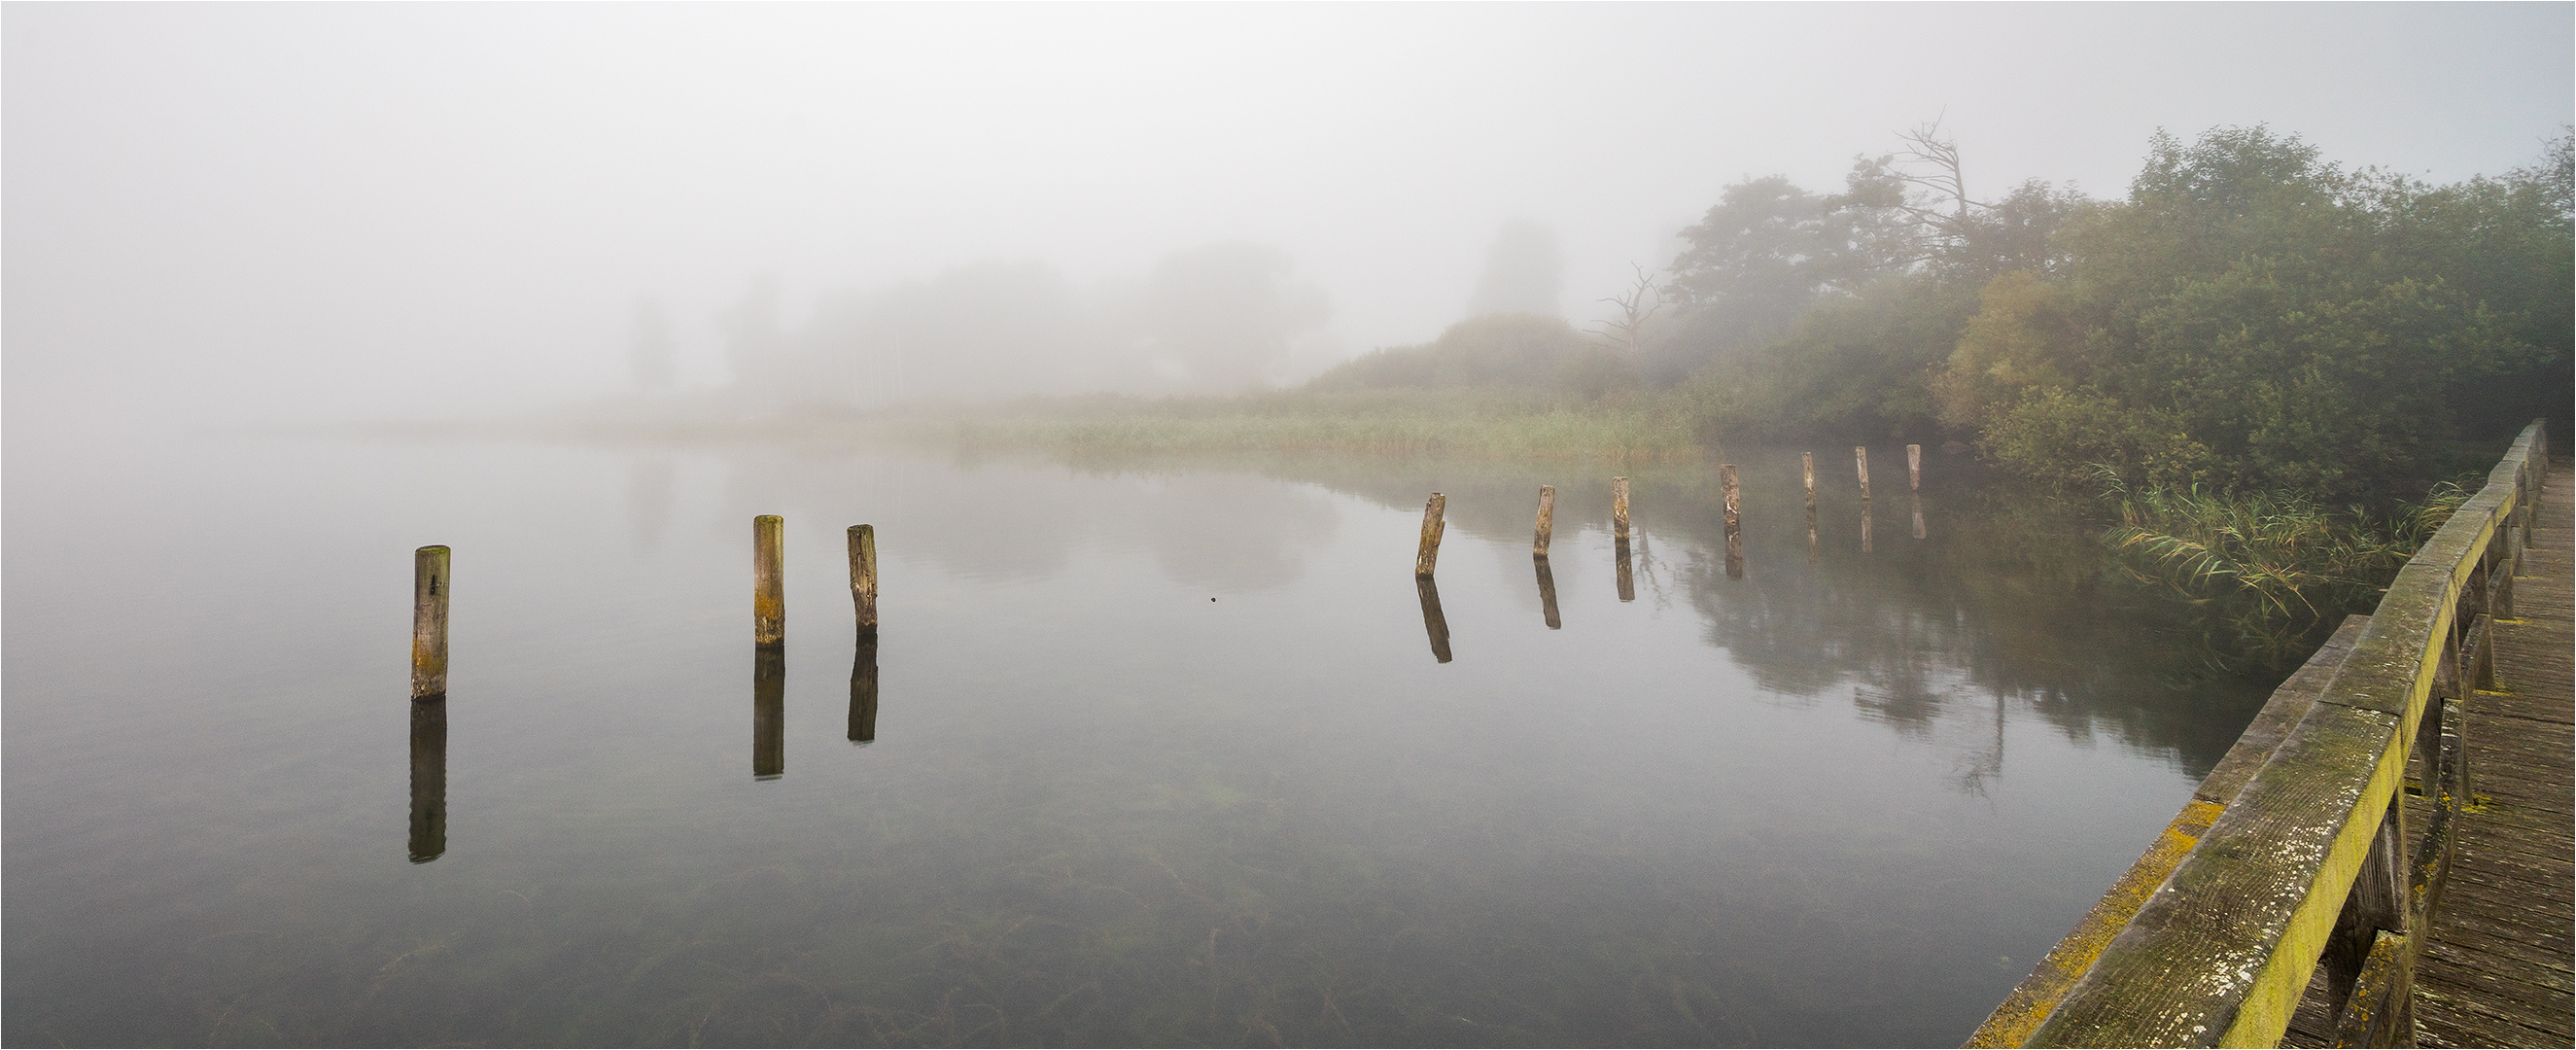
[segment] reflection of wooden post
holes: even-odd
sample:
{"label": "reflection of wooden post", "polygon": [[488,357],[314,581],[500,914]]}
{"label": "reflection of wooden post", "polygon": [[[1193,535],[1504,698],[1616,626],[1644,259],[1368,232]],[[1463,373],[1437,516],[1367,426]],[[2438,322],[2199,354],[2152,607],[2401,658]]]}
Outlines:
{"label": "reflection of wooden post", "polygon": [[1805,495],[1805,505],[1810,517],[1814,515],[1816,508],[1816,485],[1813,453],[1802,453],[1802,467]]}
{"label": "reflection of wooden post", "polygon": [[1857,474],[1862,497],[1865,502],[1871,499],[1867,454],[1865,446],[1855,446],[1855,453]]}
{"label": "reflection of wooden post", "polygon": [[443,698],[447,690],[449,585],[450,547],[440,545],[417,548],[415,559],[415,622],[412,655],[411,698],[417,701]]}
{"label": "reflection of wooden post", "polygon": [[1921,501],[1919,492],[1910,494],[1914,539],[1921,540],[1927,537]]}
{"label": "reflection of wooden post", "polygon": [[1730,578],[1741,578],[1743,569],[1743,556],[1740,535],[1740,492],[1737,468],[1735,464],[1720,464],[1723,507],[1724,555],[1726,569]]}
{"label": "reflection of wooden post", "polygon": [[1921,446],[1917,444],[1908,444],[1906,448],[1909,476],[1909,491],[1919,491],[1920,481]]}
{"label": "reflection of wooden post", "polygon": [[873,525],[860,524],[847,528],[847,543],[850,566],[850,582],[856,613],[858,637],[872,640],[877,634],[877,570]]}
{"label": "reflection of wooden post", "polygon": [[411,706],[411,790],[408,847],[409,859],[416,864],[431,862],[443,855],[446,843],[445,771],[447,742],[445,699],[432,698]]}
{"label": "reflection of wooden post", "polygon": [[1445,664],[1452,661],[1448,630],[1439,600],[1436,583],[1431,576],[1425,575],[1417,578],[1417,587],[1431,650],[1437,662]]}
{"label": "reflection of wooden post", "polygon": [[858,642],[852,671],[848,739],[853,745],[873,742],[878,703],[877,641],[869,637]]}
{"label": "reflection of wooden post", "polygon": [[1814,565],[1819,563],[1819,549],[1817,519],[1817,515],[1814,507],[1810,506],[1807,512],[1807,523],[1809,563]]}
{"label": "reflection of wooden post", "polygon": [[1445,495],[1436,492],[1431,494],[1426,504],[1417,553],[1416,571],[1417,577],[1428,578],[1433,575],[1442,534],[1445,530]]}
{"label": "reflection of wooden post", "polygon": [[1539,495],[1533,551],[1536,557],[1543,558],[1548,557],[1552,534],[1552,522],[1555,491],[1552,486],[1541,485]]}
{"label": "reflection of wooden post", "polygon": [[1865,498],[1861,509],[1860,530],[1861,550],[1865,553],[1872,552],[1872,509],[1870,501]]}
{"label": "reflection of wooden post", "polygon": [[775,515],[762,515],[754,518],[755,574],[754,613],[756,646],[775,647],[783,644],[783,569],[782,564],[783,518]]}
{"label": "reflection of wooden post", "polygon": [[1631,552],[1629,540],[1623,536],[1614,540],[1614,548],[1618,597],[1621,602],[1633,602],[1635,595],[1631,562]]}
{"label": "reflection of wooden post", "polygon": [[1551,629],[1562,629],[1550,562],[1545,556],[1534,557],[1544,622]]}
{"label": "reflection of wooden post", "polygon": [[1626,541],[1630,534],[1629,495],[1629,485],[1627,477],[1615,477],[1612,482],[1612,508],[1614,540]]}
{"label": "reflection of wooden post", "polygon": [[784,656],[782,647],[772,646],[755,649],[753,772],[756,779],[768,780],[783,777],[783,714]]}

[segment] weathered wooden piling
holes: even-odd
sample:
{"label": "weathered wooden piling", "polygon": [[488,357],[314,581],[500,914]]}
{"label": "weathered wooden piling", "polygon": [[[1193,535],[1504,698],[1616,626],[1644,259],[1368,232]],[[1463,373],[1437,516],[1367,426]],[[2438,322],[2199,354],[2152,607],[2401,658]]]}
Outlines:
{"label": "weathered wooden piling", "polygon": [[1741,578],[1743,570],[1743,555],[1740,532],[1740,492],[1737,468],[1735,464],[1721,464],[1720,472],[1723,506],[1724,560],[1729,578]]}
{"label": "weathered wooden piling", "polygon": [[848,740],[854,745],[868,744],[874,740],[878,703],[878,677],[877,642],[873,637],[861,639],[857,644],[851,677],[848,728]]}
{"label": "weathered wooden piling", "polygon": [[1921,448],[1920,444],[1908,444],[1906,448],[1909,476],[1909,491],[1920,491]]}
{"label": "weathered wooden piling", "polygon": [[1802,468],[1805,497],[1805,508],[1812,519],[1816,509],[1816,480],[1813,456],[1811,452],[1802,453]]}
{"label": "weathered wooden piling", "polygon": [[1612,482],[1612,510],[1614,539],[1623,542],[1630,536],[1629,482],[1627,477],[1613,477]]}
{"label": "weathered wooden piling", "polygon": [[754,520],[754,613],[756,645],[763,647],[783,646],[783,518],[775,515],[760,515]]}
{"label": "weathered wooden piling", "polygon": [[411,699],[424,701],[444,698],[447,690],[448,651],[448,616],[450,601],[450,548],[443,545],[418,547],[415,557],[415,622],[412,655]]}
{"label": "weathered wooden piling", "polygon": [[1533,550],[1534,556],[1543,559],[1549,555],[1552,532],[1552,523],[1555,492],[1553,486],[1541,485],[1539,491],[1539,500],[1537,509]]}
{"label": "weathered wooden piling", "polygon": [[857,635],[862,639],[875,639],[878,627],[877,604],[877,571],[874,530],[872,524],[860,524],[848,527],[847,536],[851,590],[856,612]]}
{"label": "weathered wooden piling", "polygon": [[1418,578],[1430,578],[1434,573],[1441,538],[1445,528],[1445,494],[1433,492],[1426,503],[1417,554],[1416,573]]}
{"label": "weathered wooden piling", "polygon": [[1538,556],[1534,560],[1544,622],[1551,629],[1561,629],[1555,584],[1553,580],[1551,564],[1545,556]]}
{"label": "weathered wooden piling", "polygon": [[1437,662],[1444,664],[1452,661],[1448,628],[1441,607],[1435,580],[1429,574],[1417,578],[1417,587],[1431,650]]}
{"label": "weathered wooden piling", "polygon": [[444,697],[434,697],[411,705],[410,732],[411,755],[408,857],[413,864],[427,863],[444,855],[447,818],[445,791],[445,772],[447,741],[447,723]]}
{"label": "weathered wooden piling", "polygon": [[782,777],[784,769],[784,708],[783,704],[784,666],[783,647],[765,646],[755,650],[753,730],[753,772],[756,780],[770,780]]}
{"label": "weathered wooden piling", "polygon": [[1856,471],[1862,498],[1865,502],[1871,500],[1871,493],[1866,446],[1855,446]]}

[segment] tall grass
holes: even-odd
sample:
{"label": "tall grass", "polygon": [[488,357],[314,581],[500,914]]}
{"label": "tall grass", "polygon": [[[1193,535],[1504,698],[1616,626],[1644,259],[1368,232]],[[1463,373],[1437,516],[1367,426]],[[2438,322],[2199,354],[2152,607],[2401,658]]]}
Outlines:
{"label": "tall grass", "polygon": [[2334,511],[2296,495],[2126,487],[2107,467],[2098,471],[2119,520],[2102,538],[2130,579],[2174,591],[2209,612],[2213,619],[2257,652],[2275,656],[2300,648],[2305,639],[2349,613],[2367,611],[2412,553],[2474,492],[2457,482],[2441,484],[2423,501],[2377,519],[2358,506]]}

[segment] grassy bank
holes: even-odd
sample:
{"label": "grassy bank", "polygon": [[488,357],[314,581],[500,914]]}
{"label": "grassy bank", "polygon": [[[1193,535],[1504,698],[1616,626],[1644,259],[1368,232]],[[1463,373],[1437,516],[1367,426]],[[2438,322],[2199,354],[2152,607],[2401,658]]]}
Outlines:
{"label": "grassy bank", "polygon": [[1287,394],[1175,399],[1094,398],[1036,401],[955,414],[926,412],[878,418],[888,433],[946,440],[967,448],[1027,448],[1083,454],[1132,454],[1273,452],[1511,458],[1584,458],[1673,461],[1695,459],[1701,452],[1687,423],[1650,405],[1597,402],[1575,405],[1496,396],[1409,393]]}

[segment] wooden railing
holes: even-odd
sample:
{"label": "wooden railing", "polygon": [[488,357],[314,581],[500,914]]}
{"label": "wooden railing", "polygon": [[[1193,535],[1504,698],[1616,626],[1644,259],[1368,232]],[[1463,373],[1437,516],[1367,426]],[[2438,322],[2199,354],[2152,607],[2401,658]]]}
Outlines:
{"label": "wooden railing", "polygon": [[[2493,683],[2490,623],[2512,611],[2512,587],[2547,464],[2544,427],[2537,421],[2523,432],[2487,481],[2403,567],[2372,616],[2352,618],[2282,687],[2153,846],[1970,1038],[1968,1046],[2274,1046],[2320,967],[2324,968],[2338,1045],[2413,1045],[2413,971],[2452,856],[2453,826],[2471,791],[2462,696]],[[2426,827],[2408,833],[2408,795],[2430,795]]]}

